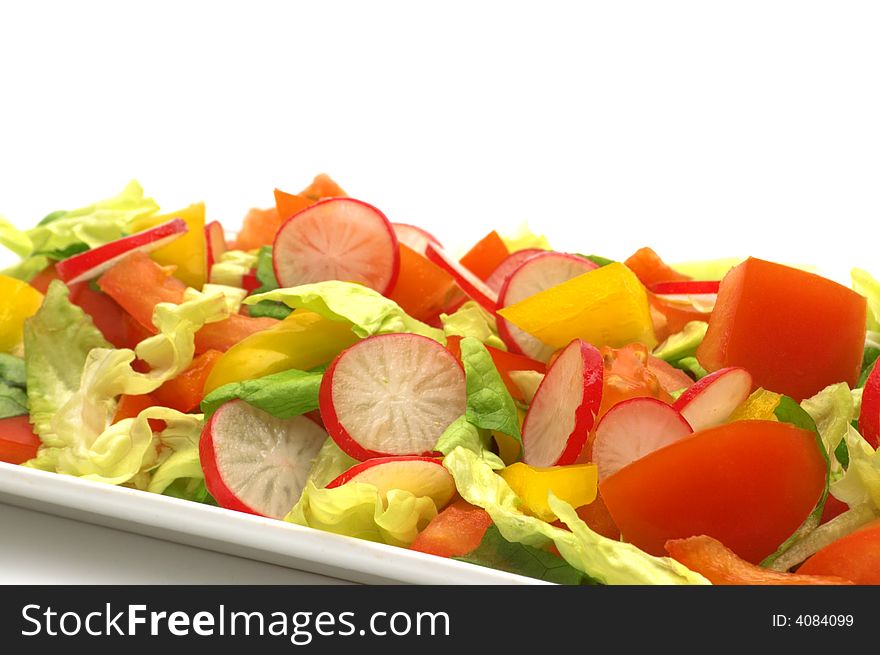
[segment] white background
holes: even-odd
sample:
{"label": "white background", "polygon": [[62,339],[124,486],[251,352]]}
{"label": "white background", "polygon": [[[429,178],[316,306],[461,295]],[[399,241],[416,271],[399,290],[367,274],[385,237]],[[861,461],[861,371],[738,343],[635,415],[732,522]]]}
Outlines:
{"label": "white background", "polygon": [[[491,228],[509,229],[526,219],[559,249],[625,257],[641,245],[651,245],[670,261],[751,254],[781,261],[815,264],[839,279],[855,264],[880,274],[880,78],[880,5],[870,2],[440,2],[165,2],[30,2],[0,7],[0,213],[24,228],[52,210],[78,207],[114,194],[135,177],[166,211],[204,199],[211,217],[234,227],[249,206],[271,206],[273,187],[297,192],[318,172],[329,172],[350,194],[378,205],[393,220],[422,224],[459,251]],[[0,562],[26,545],[0,537]],[[56,553],[74,568],[88,559]]]}

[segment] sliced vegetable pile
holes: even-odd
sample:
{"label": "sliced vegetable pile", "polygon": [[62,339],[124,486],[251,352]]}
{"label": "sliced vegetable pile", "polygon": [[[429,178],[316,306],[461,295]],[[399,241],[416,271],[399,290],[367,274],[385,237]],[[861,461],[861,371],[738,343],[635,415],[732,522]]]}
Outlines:
{"label": "sliced vegetable pile", "polygon": [[217,221],[207,222],[203,203],[166,214],[133,182],[118,196],[78,210],[54,212],[25,232],[0,218],[0,242],[22,259],[0,277],[0,461],[209,504],[566,584],[879,584],[880,574],[880,284],[866,272],[854,269],[852,289],[797,268],[755,259],[670,266],[648,247],[623,260],[558,251],[525,228],[509,236],[492,231],[461,258],[421,227],[391,221],[374,205],[351,198],[324,174],[297,195],[275,190],[275,208],[250,210],[234,239]]}

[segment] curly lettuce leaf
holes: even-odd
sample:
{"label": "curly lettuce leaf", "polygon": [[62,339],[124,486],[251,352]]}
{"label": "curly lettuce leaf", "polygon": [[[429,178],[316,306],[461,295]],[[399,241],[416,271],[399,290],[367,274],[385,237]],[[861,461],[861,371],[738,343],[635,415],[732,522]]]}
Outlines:
{"label": "curly lettuce leaf", "polygon": [[452,336],[471,337],[485,344],[501,350],[507,350],[506,346],[498,335],[495,318],[488,312],[474,301],[468,301],[452,314],[441,314],[440,319],[444,334],[448,337]]}
{"label": "curly lettuce leaf", "polygon": [[[139,343],[135,350],[94,347],[86,355],[77,389],[70,394],[71,387],[63,387],[67,400],[40,424],[34,424],[43,443],[36,458],[25,465],[115,484],[127,482],[159,463],[147,417],[176,422],[179,417],[165,408],[149,408],[133,419],[112,423],[118,397],[123,394],[138,395],[149,393],[184,370],[192,361],[194,350],[194,335],[205,323],[221,320],[229,314],[222,294],[197,298],[178,305],[160,303],[154,311],[153,321],[160,333]],[[175,422],[163,439],[181,443],[176,430],[183,428]],[[151,367],[147,373],[136,372],[131,365],[137,357]],[[62,399],[60,394],[50,400],[55,403]]]}
{"label": "curly lettuce leaf", "polygon": [[81,379],[89,352],[96,348],[112,348],[94,324],[90,316],[69,301],[69,291],[66,285],[59,281],[53,281],[48,288],[47,293],[39,310],[24,325],[25,365],[27,377],[27,395],[31,418],[35,431],[45,443],[51,444],[55,443],[51,426],[52,419],[80,387]]}
{"label": "curly lettuce leaf", "polygon": [[307,482],[312,482],[318,489],[323,488],[350,468],[359,462],[352,458],[339,448],[333,439],[328,437],[312,463],[311,468],[307,477]]}
{"label": "curly lettuce leaf", "polygon": [[309,481],[300,499],[285,518],[285,521],[333,533],[396,546],[408,546],[437,514],[437,508],[430,497],[418,497],[407,491],[394,489],[383,494],[373,485],[361,483],[349,483],[332,489],[318,488],[313,481]]}
{"label": "curly lettuce leaf", "polygon": [[466,415],[462,415],[446,428],[433,449],[445,455],[458,447],[462,447],[476,454],[494,470],[505,468],[504,462],[494,453],[489,450],[491,435],[489,431],[477,427],[467,420]]}
{"label": "curly lettuce leaf", "polygon": [[150,198],[145,198],[143,190],[136,181],[131,181],[121,193],[116,196],[76,210],[53,214],[53,220],[43,222],[26,233],[32,243],[32,255],[44,255],[54,259],[62,259],[70,253],[71,248],[91,248],[111,242],[126,235],[130,226],[135,220],[155,214],[160,207]]}
{"label": "curly lettuce leaf", "polygon": [[669,557],[660,558],[649,555],[630,544],[606,538],[592,531],[578,516],[570,505],[550,495],[549,503],[552,510],[567,526],[569,530],[559,528],[520,511],[521,502],[506,482],[475,454],[463,448],[457,448],[444,458],[443,463],[453,476],[459,493],[467,502],[485,509],[490,515],[501,534],[507,541],[541,549],[553,542],[567,563],[601,584],[708,584],[707,580]]}
{"label": "curly lettuce leaf", "polygon": [[443,332],[411,317],[393,301],[383,296],[374,290],[355,283],[336,281],[326,281],[289,288],[284,288],[250,296],[243,302],[249,306],[267,300],[281,302],[293,309],[304,309],[315,313],[329,320],[350,322],[352,331],[362,339],[377,334],[396,333],[410,333],[423,335],[443,344],[447,342]]}

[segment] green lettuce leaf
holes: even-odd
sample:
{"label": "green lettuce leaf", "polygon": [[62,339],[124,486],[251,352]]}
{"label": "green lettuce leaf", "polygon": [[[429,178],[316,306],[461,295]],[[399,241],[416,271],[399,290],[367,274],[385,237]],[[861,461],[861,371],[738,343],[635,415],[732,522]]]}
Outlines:
{"label": "green lettuce leaf", "polygon": [[447,337],[451,336],[472,337],[485,344],[501,350],[508,350],[503,341],[499,338],[495,318],[474,301],[468,301],[452,314],[441,314],[440,318],[444,333]]}
{"label": "green lettuce leaf", "polygon": [[374,290],[355,283],[336,281],[327,281],[290,288],[279,289],[248,297],[244,302],[249,305],[268,300],[279,301],[291,308],[311,311],[329,320],[346,321],[352,324],[352,330],[359,338],[388,333],[413,333],[428,337],[445,345],[446,339],[442,331],[427,325],[409,316],[393,301],[386,298]]}
{"label": "green lettuce leaf", "polygon": [[176,480],[163,491],[163,495],[200,503],[213,506],[218,506],[218,504],[208,491],[204,480],[188,479],[181,479]]}
{"label": "green lettuce leaf", "polygon": [[55,444],[51,422],[61,407],[65,405],[79,388],[88,353],[95,348],[111,348],[109,344],[86,313],[68,300],[69,291],[65,284],[59,281],[52,281],[40,309],[24,325],[25,364],[27,376],[27,394],[31,417],[31,422],[44,444]]}
{"label": "green lettuce leaf", "polygon": [[6,353],[0,353],[0,419],[28,415],[28,404],[26,392],[26,373],[24,360]]}
{"label": "green lettuce leaf", "polygon": [[852,286],[854,290],[867,298],[868,311],[867,314],[867,329],[874,332],[880,332],[880,282],[875,279],[867,272],[861,269],[853,268],[851,274]]}
{"label": "green lettuce leaf", "polygon": [[307,477],[307,482],[311,482],[319,489],[323,488],[350,468],[359,462],[352,458],[339,448],[333,439],[328,437],[312,463],[311,468]]}
{"label": "green lettuce leaf", "polygon": [[560,557],[544,550],[505,540],[496,526],[490,525],[477,548],[464,556],[453,559],[529,577],[557,584],[570,585],[591,584],[592,580],[584,573],[574,568]]}
{"label": "green lettuce leaf", "polygon": [[[261,286],[254,290],[254,294],[265,293],[279,288],[274,269],[271,246],[262,246],[258,252],[256,267],[256,276]],[[291,314],[293,309],[278,301],[265,300],[250,306],[250,315],[254,317],[269,317],[281,320]]]}
{"label": "green lettuce leaf", "polygon": [[465,371],[467,395],[466,420],[478,428],[497,431],[513,438],[519,445],[522,453],[522,440],[515,403],[503,382],[486,347],[473,337],[465,337],[460,344],[462,361]]}
{"label": "green lettuce leaf", "polygon": [[649,555],[630,544],[606,538],[592,531],[568,504],[550,495],[549,503],[552,510],[567,526],[569,530],[558,528],[520,511],[520,500],[505,481],[474,453],[463,448],[457,448],[444,458],[443,463],[453,476],[460,495],[471,504],[481,507],[489,513],[503,538],[510,542],[543,549],[552,542],[570,565],[601,584],[708,584],[707,580],[669,557],[660,558]]}
{"label": "green lettuce leaf", "polygon": [[201,404],[202,410],[208,418],[223,404],[234,399],[239,399],[280,419],[290,418],[318,409],[318,394],[323,374],[319,372],[308,372],[292,369],[260,378],[227,384],[215,389],[204,398]]}
{"label": "green lettuce leaf", "polygon": [[331,489],[320,489],[310,480],[299,500],[284,520],[293,523],[329,532],[396,546],[408,546],[437,514],[437,508],[430,497],[418,497],[405,490],[391,490],[382,495],[374,485],[360,483],[350,483]]}
{"label": "green lettuce leaf", "polygon": [[7,353],[0,353],[0,380],[7,384],[22,390],[26,389],[26,369],[24,360],[20,358]]}
{"label": "green lettuce leaf", "polygon": [[10,385],[0,381],[0,419],[10,418],[28,414],[28,407],[26,392],[20,388]]}
{"label": "green lettuce leaf", "polygon": [[[54,383],[63,393],[36,396],[45,406],[65,400],[53,413],[34,424],[43,443],[36,458],[25,465],[115,484],[128,482],[138,476],[137,483],[143,482],[145,472],[162,463],[147,418],[159,418],[170,424],[159,438],[159,443],[170,440],[183,446],[192,435],[193,424],[180,421],[193,421],[194,417],[158,407],[148,408],[137,417],[112,424],[117,399],[121,394],[138,395],[149,393],[166,381],[176,376],[191,363],[194,351],[194,335],[205,323],[221,320],[229,313],[222,293],[190,300],[178,305],[160,303],[154,311],[153,320],[160,333],[139,343],[135,350],[94,347],[87,353],[78,385]],[[44,384],[33,378],[28,361],[28,389],[34,418],[31,387]],[[151,367],[147,373],[136,372],[131,365],[137,357]],[[36,350],[48,359],[49,352]],[[171,451],[180,450],[171,445]]]}
{"label": "green lettuce leaf", "polygon": [[494,470],[504,468],[505,464],[496,454],[490,451],[491,435],[489,431],[478,428],[467,420],[467,416],[463,415],[451,423],[438,440],[433,449],[445,455],[448,454],[458,447],[462,447],[476,454]]}

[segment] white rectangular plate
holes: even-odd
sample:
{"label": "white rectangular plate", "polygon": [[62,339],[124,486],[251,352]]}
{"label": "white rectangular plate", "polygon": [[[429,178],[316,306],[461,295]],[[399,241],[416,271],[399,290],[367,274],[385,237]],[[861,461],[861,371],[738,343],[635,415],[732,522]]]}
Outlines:
{"label": "white rectangular plate", "polygon": [[362,583],[461,584],[542,584],[537,580],[390,546],[342,536],[270,519],[164,496],[21,467],[0,462],[0,502],[49,513],[86,522],[229,554]]}

